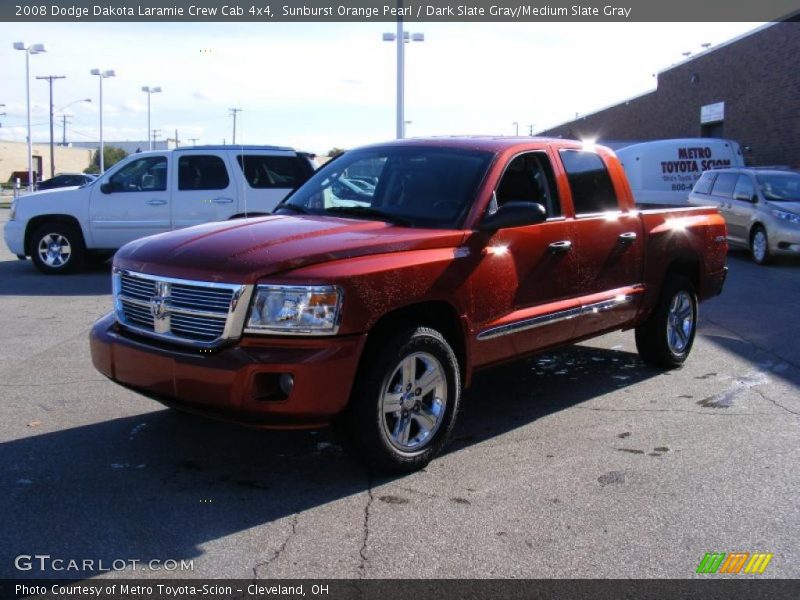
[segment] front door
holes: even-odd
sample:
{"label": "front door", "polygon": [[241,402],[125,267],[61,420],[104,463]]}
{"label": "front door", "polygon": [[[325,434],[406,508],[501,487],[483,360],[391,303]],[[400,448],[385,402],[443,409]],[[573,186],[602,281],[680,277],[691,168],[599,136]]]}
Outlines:
{"label": "front door", "polygon": [[117,249],[128,242],[138,238],[170,230],[170,196],[167,185],[168,163],[167,157],[162,155],[150,156],[134,159],[108,177],[104,177],[92,186],[90,202],[90,228],[95,248]]}

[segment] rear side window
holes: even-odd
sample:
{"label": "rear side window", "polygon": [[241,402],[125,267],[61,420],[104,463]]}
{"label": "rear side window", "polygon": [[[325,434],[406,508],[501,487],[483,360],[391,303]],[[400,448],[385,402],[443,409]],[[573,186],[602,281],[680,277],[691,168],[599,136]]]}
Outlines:
{"label": "rear side window", "polygon": [[560,153],[563,164],[566,171],[573,198],[573,202],[576,214],[587,214],[619,210],[618,204],[615,192],[609,175],[605,165],[600,157],[596,154],[591,152],[571,150],[562,150]]}
{"label": "rear side window", "polygon": [[313,170],[308,160],[301,156],[279,156],[249,155],[243,154],[237,156],[237,160],[249,185],[253,188],[284,188],[293,189],[298,187],[303,183],[313,174]]}
{"label": "rear side window", "polygon": [[180,157],[178,167],[178,190],[215,190],[228,188],[229,178],[224,162],[219,156],[211,155],[192,155]]}
{"label": "rear side window", "polygon": [[711,195],[728,198],[731,198],[739,176],[735,173],[721,173],[717,175],[716,180],[713,185]]}
{"label": "rear side window", "polygon": [[695,193],[710,194],[716,175],[717,174],[710,171],[705,171],[695,185],[694,190]]}

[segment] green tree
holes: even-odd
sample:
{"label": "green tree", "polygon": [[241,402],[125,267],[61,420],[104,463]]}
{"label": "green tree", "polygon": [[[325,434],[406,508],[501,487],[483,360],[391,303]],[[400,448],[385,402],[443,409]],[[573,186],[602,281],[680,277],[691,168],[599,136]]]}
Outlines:
{"label": "green tree", "polygon": [[[118,147],[105,145],[103,154],[104,160],[104,167],[107,169],[127,156],[129,154],[123,149]],[[100,174],[100,169],[99,150],[94,152],[90,166],[84,170],[84,173],[91,174]]]}
{"label": "green tree", "polygon": [[345,152],[345,150],[337,147],[334,147],[328,151],[327,155],[331,158],[333,158]]}

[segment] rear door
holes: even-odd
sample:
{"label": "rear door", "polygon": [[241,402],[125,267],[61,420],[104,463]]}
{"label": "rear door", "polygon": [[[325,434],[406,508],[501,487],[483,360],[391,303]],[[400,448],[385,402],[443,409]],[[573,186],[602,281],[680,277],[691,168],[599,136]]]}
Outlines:
{"label": "rear door", "polygon": [[181,152],[175,154],[177,164],[172,176],[173,199],[172,220],[172,227],[176,229],[208,222],[225,220],[234,215],[237,209],[236,199],[237,193],[233,179],[229,173],[231,167],[221,153],[207,152]]}
{"label": "rear door", "polygon": [[115,249],[134,239],[170,230],[170,196],[167,184],[168,178],[168,155],[148,155],[130,161],[110,175],[103,176],[100,181],[91,186],[89,212],[89,225],[95,248]]}
{"label": "rear door", "polygon": [[269,214],[283,198],[310,178],[313,173],[313,168],[307,158],[293,152],[260,152],[256,150],[244,150],[237,153],[233,160],[240,191],[238,210],[239,214]]}
{"label": "rear door", "polygon": [[733,196],[733,192],[736,186],[738,179],[738,174],[734,173],[724,172],[718,174],[711,191],[711,195],[718,204],[721,213],[725,219],[728,227],[728,238],[741,244],[742,240],[741,229],[734,226],[732,222]]}
{"label": "rear door", "polygon": [[575,337],[587,336],[622,325],[635,317],[640,297],[643,267],[643,236],[640,216],[637,211],[622,210],[619,199],[624,190],[616,189],[603,158],[595,152],[576,149],[560,149],[559,155],[566,174],[574,215],[574,241],[572,250],[575,254],[575,266],[572,274],[574,287],[582,308],[576,324]]}
{"label": "rear door", "polygon": [[735,236],[737,240],[744,242],[749,241],[749,233],[752,216],[755,210],[755,202],[757,198],[754,184],[750,176],[746,174],[740,174],[737,179],[730,202],[730,207],[727,211],[726,219],[729,231],[729,236]]}

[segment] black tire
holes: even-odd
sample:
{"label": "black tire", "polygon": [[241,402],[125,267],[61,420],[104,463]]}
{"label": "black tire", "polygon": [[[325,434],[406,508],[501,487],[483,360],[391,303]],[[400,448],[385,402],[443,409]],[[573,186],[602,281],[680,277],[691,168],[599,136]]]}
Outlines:
{"label": "black tire", "polygon": [[[49,222],[37,228],[31,237],[29,245],[29,249],[32,260],[37,269],[43,273],[51,275],[57,275],[77,272],[84,266],[86,253],[84,240],[81,231],[73,224],[61,222]],[[64,251],[57,257],[52,253],[47,253],[45,246],[48,239],[57,244],[61,244],[62,250],[70,249],[67,255]]]}
{"label": "black tire", "polygon": [[[405,330],[381,342],[379,352],[368,352],[359,370],[348,408],[333,424],[344,448],[356,459],[370,467],[393,473],[407,473],[421,469],[439,454],[449,439],[456,421],[461,393],[460,368],[454,352],[442,334],[428,327],[418,327]],[[409,388],[404,376],[403,365],[411,365],[413,386],[420,381],[439,382],[437,388],[422,394],[421,387]],[[390,397],[399,399],[396,412],[386,411],[392,404]],[[435,425],[426,432],[426,427],[435,421]],[[401,447],[405,438],[406,447]]]}
{"label": "black tire", "polygon": [[769,249],[769,242],[766,230],[761,225],[757,225],[752,229],[750,237],[750,251],[752,260],[759,265],[766,265],[770,263],[772,259]]}
{"label": "black tire", "polygon": [[[697,327],[698,305],[694,286],[689,279],[681,275],[672,275],[667,278],[656,306],[647,320],[636,328],[635,333],[636,346],[640,356],[647,364],[660,368],[674,369],[682,366],[692,349]],[[683,316],[688,308],[689,312],[685,317],[691,317],[690,323]]]}

